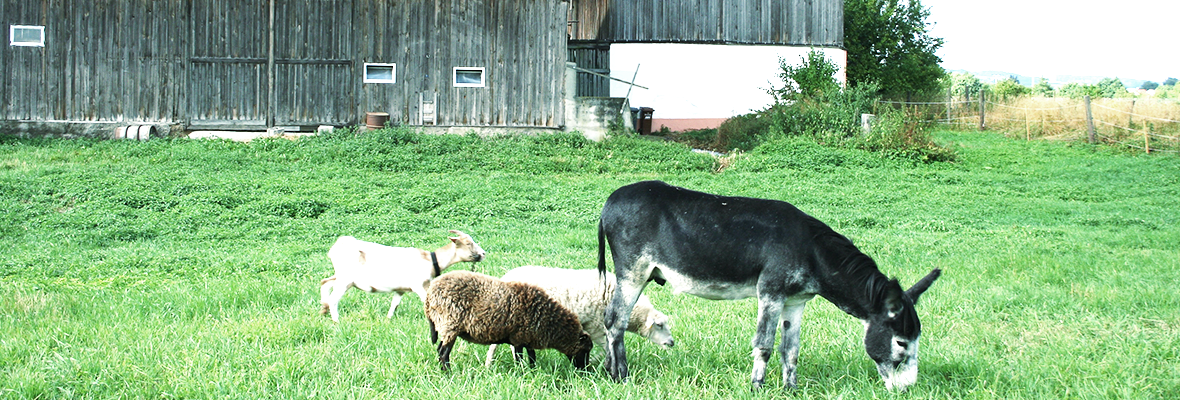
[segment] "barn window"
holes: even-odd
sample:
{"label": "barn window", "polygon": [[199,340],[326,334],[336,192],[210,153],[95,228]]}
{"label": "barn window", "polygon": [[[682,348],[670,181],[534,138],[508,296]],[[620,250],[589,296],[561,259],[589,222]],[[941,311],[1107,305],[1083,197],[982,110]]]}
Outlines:
{"label": "barn window", "polygon": [[486,87],[485,68],[481,67],[455,67],[453,75],[453,87]]}
{"label": "barn window", "polygon": [[44,26],[10,25],[10,46],[16,46],[44,47]]}
{"label": "barn window", "polygon": [[364,63],[364,83],[386,83],[390,84],[395,83],[396,64],[386,63]]}

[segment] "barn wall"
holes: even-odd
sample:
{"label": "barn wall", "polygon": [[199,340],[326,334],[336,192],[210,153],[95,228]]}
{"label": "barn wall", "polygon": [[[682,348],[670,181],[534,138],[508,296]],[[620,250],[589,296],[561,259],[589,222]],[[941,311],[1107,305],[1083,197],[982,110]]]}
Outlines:
{"label": "barn wall", "polygon": [[[562,98],[566,55],[566,2],[547,0],[275,0],[272,32],[270,1],[202,0],[97,0],[82,2],[59,0],[0,0],[0,22],[6,38],[9,25],[44,25],[46,34],[46,47],[12,47],[5,41],[0,52],[0,120],[180,123],[190,127],[255,128],[278,125],[358,124],[367,111],[387,111],[394,123],[417,124],[419,94],[439,99],[439,125],[558,127],[563,124]],[[486,67],[486,88],[456,88],[451,85],[452,67]],[[365,62],[396,63],[396,84],[361,83]]]}
{"label": "barn wall", "polygon": [[[0,2],[0,22],[5,38],[0,56],[3,72],[0,76],[0,119],[24,120],[127,121],[167,121],[179,116],[177,97],[183,88],[183,68],[182,55],[184,27],[172,23],[186,18],[184,1],[118,0],[77,2],[61,0]],[[14,25],[45,25],[45,47],[14,47],[8,45],[8,27]]]}
{"label": "barn wall", "polygon": [[[392,1],[377,0],[358,8],[356,37],[358,63],[375,62],[396,63],[396,84],[364,84],[361,88],[358,112],[373,111],[390,112],[392,121],[419,125],[419,96],[429,101],[437,94],[439,125],[537,126],[557,127],[563,124],[562,98],[564,89],[563,78],[566,56],[566,38],[564,34],[566,3],[552,0],[482,0]],[[482,88],[455,87],[451,84],[453,67],[485,67],[487,86]]]}
{"label": "barn wall", "polygon": [[572,0],[570,32],[572,39],[616,43],[649,43],[653,42],[674,43],[780,45],[798,45],[828,47],[840,47],[843,43],[843,0]]}

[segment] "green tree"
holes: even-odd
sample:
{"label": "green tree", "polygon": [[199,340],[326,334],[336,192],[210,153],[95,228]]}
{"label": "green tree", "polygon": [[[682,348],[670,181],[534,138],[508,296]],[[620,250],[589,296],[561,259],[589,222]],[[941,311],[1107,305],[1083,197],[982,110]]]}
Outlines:
{"label": "green tree", "polygon": [[1061,96],[1073,99],[1077,99],[1081,98],[1086,95],[1087,95],[1086,86],[1075,82],[1069,82],[1064,85],[1060,88],[1059,92]]}
{"label": "green tree", "polygon": [[1096,85],[1100,93],[1100,97],[1109,98],[1120,97],[1124,97],[1128,95],[1126,86],[1117,78],[1104,78],[1097,83]]}
{"label": "green tree", "polygon": [[1151,81],[1146,81],[1141,84],[1140,88],[1146,90],[1151,90],[1156,89],[1160,86],[1158,83]]}
{"label": "green tree", "polygon": [[879,85],[884,96],[897,99],[934,94],[939,88],[939,81],[946,73],[939,64],[941,60],[935,53],[944,43],[943,39],[929,36],[926,19],[929,15],[929,9],[922,6],[920,0],[844,0],[844,44],[848,53],[847,76],[849,85],[874,82]]}
{"label": "green tree", "polygon": [[1018,83],[1017,79],[1010,78],[996,83],[993,88],[992,92],[1003,98],[1020,97],[1029,94],[1030,89]]}
{"label": "green tree", "polygon": [[838,70],[838,66],[827,58],[822,52],[812,49],[805,57],[801,57],[802,62],[799,66],[790,65],[784,58],[779,58],[780,70],[779,77],[784,81],[784,87],[780,89],[775,89],[772,94],[778,100],[799,100],[805,98],[821,98],[828,94],[834,93],[840,90],[840,85],[833,76]]}
{"label": "green tree", "polygon": [[955,72],[950,75],[950,83],[952,94],[969,100],[977,95],[983,87],[983,83],[978,78],[971,74],[966,72]]}
{"label": "green tree", "polygon": [[1163,81],[1162,85],[1165,86],[1175,86],[1177,83],[1177,79],[1175,78],[1170,77]]}
{"label": "green tree", "polygon": [[1038,96],[1045,97],[1054,97],[1054,90],[1047,80],[1043,78],[1039,78],[1032,88],[1032,93]]}

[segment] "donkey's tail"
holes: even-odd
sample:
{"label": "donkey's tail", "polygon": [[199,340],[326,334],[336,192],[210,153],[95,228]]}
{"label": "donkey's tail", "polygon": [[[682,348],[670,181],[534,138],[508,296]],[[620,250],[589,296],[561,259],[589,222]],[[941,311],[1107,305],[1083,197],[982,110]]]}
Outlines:
{"label": "donkey's tail", "polygon": [[601,218],[598,225],[598,267],[597,267],[600,277],[605,277],[606,271],[605,251],[606,247],[605,234]]}
{"label": "donkey's tail", "polygon": [[599,273],[599,277],[603,288],[603,304],[609,304],[610,300],[608,297],[610,292],[609,287],[610,285],[606,275],[606,265],[605,254],[607,243],[605,239],[605,232],[601,218],[598,225],[598,264],[597,268]]}

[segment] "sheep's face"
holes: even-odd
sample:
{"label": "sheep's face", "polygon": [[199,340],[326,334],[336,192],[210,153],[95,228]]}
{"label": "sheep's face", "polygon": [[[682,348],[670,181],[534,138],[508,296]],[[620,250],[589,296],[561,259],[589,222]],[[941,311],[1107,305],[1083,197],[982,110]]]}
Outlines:
{"label": "sheep's face", "polygon": [[589,335],[585,332],[581,332],[579,336],[578,342],[574,349],[567,353],[566,354],[574,366],[579,369],[586,369],[589,364],[590,353],[593,346],[593,343]]}
{"label": "sheep's face", "polygon": [[674,346],[675,342],[670,330],[671,320],[661,312],[653,310],[646,320],[643,328],[642,335],[647,338],[651,342],[669,349]]}
{"label": "sheep's face", "polygon": [[456,250],[456,254],[461,261],[468,262],[477,262],[482,261],[486,254],[484,250],[468,235],[460,231],[454,230],[448,231],[459,236],[449,238],[454,243]]}

